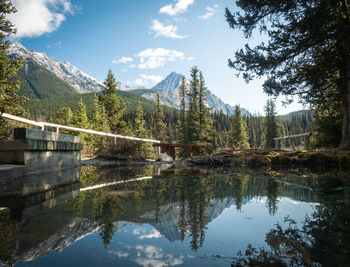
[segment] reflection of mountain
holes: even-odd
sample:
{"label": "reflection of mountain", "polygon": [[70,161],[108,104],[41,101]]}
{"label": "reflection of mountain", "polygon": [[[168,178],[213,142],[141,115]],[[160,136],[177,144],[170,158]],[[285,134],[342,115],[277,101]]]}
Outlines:
{"label": "reflection of mountain", "polygon": [[[25,205],[14,206],[0,198],[0,207],[14,207],[16,212],[26,216],[12,216],[14,211],[0,210],[0,224],[8,227],[8,236],[12,236],[1,250],[9,251],[14,262],[22,262],[36,259],[45,255],[51,251],[59,252],[88,235],[99,232],[104,244],[108,245],[114,232],[127,225],[134,224],[151,224],[165,237],[170,241],[181,240],[187,233],[192,237],[191,246],[196,251],[204,242],[206,225],[217,218],[225,209],[234,205],[238,210],[252,198],[266,196],[271,207],[277,209],[277,197],[287,196],[296,201],[316,202],[314,194],[308,187],[315,187],[315,181],[310,178],[299,179],[294,176],[281,178],[278,183],[266,175],[230,174],[224,174],[178,169],[169,169],[162,172],[155,178],[138,182],[132,182],[94,190],[81,192],[74,199],[64,201],[59,198],[75,190],[67,185],[57,186],[50,190],[30,195],[31,201],[24,201]],[[136,168],[124,170],[120,168],[114,171],[110,169],[98,169],[89,167],[83,170],[81,180],[82,184],[88,185],[108,180],[110,181],[123,179],[124,173],[137,172]],[[31,205],[37,206],[46,201],[47,191],[51,197],[49,201],[54,204],[38,211],[37,215],[30,217]],[[143,170],[143,174],[152,174],[155,170],[148,166]],[[4,243],[0,234],[0,244]]]}

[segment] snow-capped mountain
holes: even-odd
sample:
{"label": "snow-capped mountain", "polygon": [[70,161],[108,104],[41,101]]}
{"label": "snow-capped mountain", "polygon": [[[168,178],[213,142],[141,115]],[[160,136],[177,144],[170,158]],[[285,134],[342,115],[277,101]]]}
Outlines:
{"label": "snow-capped mountain", "polygon": [[[179,94],[179,88],[181,84],[182,79],[182,75],[175,72],[171,72],[166,78],[157,84],[152,88],[159,91],[161,101],[164,105],[176,108],[180,108],[181,100]],[[209,90],[207,90],[207,105],[215,111],[218,112],[222,111],[226,114],[230,115],[234,114],[234,108],[230,105],[225,103],[218,97]],[[142,96],[146,98],[151,100],[156,101],[156,94],[154,91],[152,92],[142,94]],[[244,115],[248,114],[248,111],[243,108],[241,108],[243,116]]]}
{"label": "snow-capped mountain", "polygon": [[181,83],[182,79],[182,75],[175,72],[171,72],[167,77],[155,85],[152,89],[158,90],[161,91],[169,90],[173,90],[179,87]]}
{"label": "snow-capped mountain", "polygon": [[76,67],[70,63],[66,61],[61,62],[52,57],[48,57],[45,52],[38,52],[31,50],[26,49],[21,43],[16,42],[12,44],[9,50],[9,55],[17,55],[21,56],[25,59],[30,59],[34,61],[57,76],[59,78],[67,83],[75,89],[78,93],[84,93],[96,91],[101,91],[103,84],[103,82],[92,77],[86,74]]}
{"label": "snow-capped mountain", "polygon": [[[24,67],[25,72],[28,72],[29,61],[33,61],[52,73],[58,78],[73,88],[79,93],[100,92],[103,86],[103,81],[94,78],[88,75],[67,61],[58,61],[57,59],[50,57],[44,52],[38,52],[25,48],[22,44],[17,42],[12,44],[9,50],[9,55],[20,56],[27,60],[27,62]],[[156,101],[156,95],[155,90],[159,91],[162,104],[172,107],[180,108],[180,102],[179,89],[182,79],[182,75],[172,71],[166,78],[154,86],[150,92],[144,93],[141,96],[151,100]],[[225,103],[208,89],[207,91],[207,103],[210,108],[217,112],[223,111],[225,113],[230,115],[234,113],[234,107],[231,106]],[[119,81],[117,83],[119,89],[125,91],[129,91],[137,89],[145,89],[145,87],[139,86],[130,86]],[[242,114],[247,114],[246,110],[242,108]]]}

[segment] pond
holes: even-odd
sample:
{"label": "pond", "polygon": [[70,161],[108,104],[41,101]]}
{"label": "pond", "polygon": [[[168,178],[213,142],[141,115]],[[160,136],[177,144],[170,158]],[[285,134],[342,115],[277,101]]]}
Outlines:
{"label": "pond", "polygon": [[136,165],[111,168],[88,166],[77,169],[70,169],[57,173],[34,175],[0,188],[0,265],[33,266],[229,266],[233,263],[238,265],[256,262],[258,267],[261,262],[322,266],[346,266],[350,259],[350,181],[348,173],[334,172],[313,172],[303,169],[284,170],[218,169],[180,168],[169,165]]}

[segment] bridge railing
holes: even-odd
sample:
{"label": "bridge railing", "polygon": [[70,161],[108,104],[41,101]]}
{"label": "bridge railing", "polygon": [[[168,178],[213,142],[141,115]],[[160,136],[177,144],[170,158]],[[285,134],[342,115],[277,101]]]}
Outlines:
{"label": "bridge railing", "polygon": [[60,133],[59,132],[60,129],[65,130],[84,133],[94,135],[108,137],[118,139],[124,139],[132,141],[150,142],[153,143],[160,143],[160,141],[158,140],[140,138],[127,136],[116,134],[102,132],[93,130],[74,127],[56,124],[52,123],[44,122],[40,122],[34,121],[20,117],[5,113],[1,113],[1,116],[4,118],[15,121],[34,126],[41,128],[43,131],[46,127],[50,128],[54,128],[56,129],[56,133]]}
{"label": "bridge railing", "polygon": [[293,138],[304,137],[304,146],[305,150],[309,150],[310,148],[310,137],[312,136],[312,132],[308,132],[306,133],[298,134],[286,136],[273,138],[275,142],[275,149],[281,149],[281,140],[284,140]]}

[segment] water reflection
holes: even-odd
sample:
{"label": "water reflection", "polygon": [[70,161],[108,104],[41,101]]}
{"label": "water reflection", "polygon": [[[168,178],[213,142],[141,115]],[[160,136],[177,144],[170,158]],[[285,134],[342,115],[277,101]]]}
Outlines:
{"label": "water reflection", "polygon": [[238,253],[239,258],[234,261],[233,266],[267,266],[267,265],[280,266],[348,266],[350,257],[350,182],[347,175],[333,175],[321,178],[317,186],[318,194],[320,198],[320,204],[315,207],[314,211],[311,215],[307,215],[299,226],[295,220],[289,216],[285,217],[284,221],[288,224],[284,226],[279,223],[273,228],[266,233],[266,239],[269,249],[262,248],[258,249],[249,245],[245,251],[244,258],[241,252]]}
{"label": "water reflection", "polygon": [[[80,260],[79,265],[85,260],[88,265],[98,264],[102,256],[104,260],[104,265],[116,265],[115,258],[122,265],[138,264],[146,266],[154,264],[166,265],[191,264],[213,265],[221,263],[216,260],[227,258],[232,261],[232,252],[237,246],[244,250],[248,242],[260,244],[265,240],[257,234],[252,238],[245,232],[253,229],[261,232],[262,236],[281,218],[280,225],[269,231],[266,237],[267,246],[259,252],[279,253],[278,255],[293,255],[286,252],[291,251],[301,254],[321,248],[319,252],[314,252],[309,258],[313,261],[325,254],[323,247],[334,255],[338,255],[335,250],[340,246],[346,250],[339,252],[345,260],[349,245],[349,207],[347,185],[343,183],[338,184],[339,179],[306,173],[295,172],[281,173],[265,171],[242,170],[238,172],[195,169],[184,169],[158,165],[145,165],[143,166],[127,166],[116,168],[99,168],[91,166],[81,168],[80,182],[78,184],[79,170],[67,170],[66,174],[59,173],[50,187],[47,181],[38,184],[25,182],[15,190],[6,189],[0,195],[0,206],[8,208],[0,210],[0,261],[9,264],[36,261],[36,265],[51,264],[52,255],[46,254],[53,251],[62,253],[57,254],[59,265],[63,265],[63,259],[72,265],[75,257],[65,255],[70,249],[79,254],[87,247],[92,248],[100,254],[89,255],[85,253]],[[303,235],[297,231],[298,224],[285,225],[282,219],[287,214],[302,218],[312,210],[310,204],[321,203],[310,217],[303,222]],[[328,191],[333,189],[337,192],[346,193],[335,200]],[[325,237],[328,230],[338,234],[331,237]],[[315,245],[316,233],[323,241]],[[41,179],[32,177],[29,181],[42,181]],[[257,258],[262,256],[256,251]]]}

